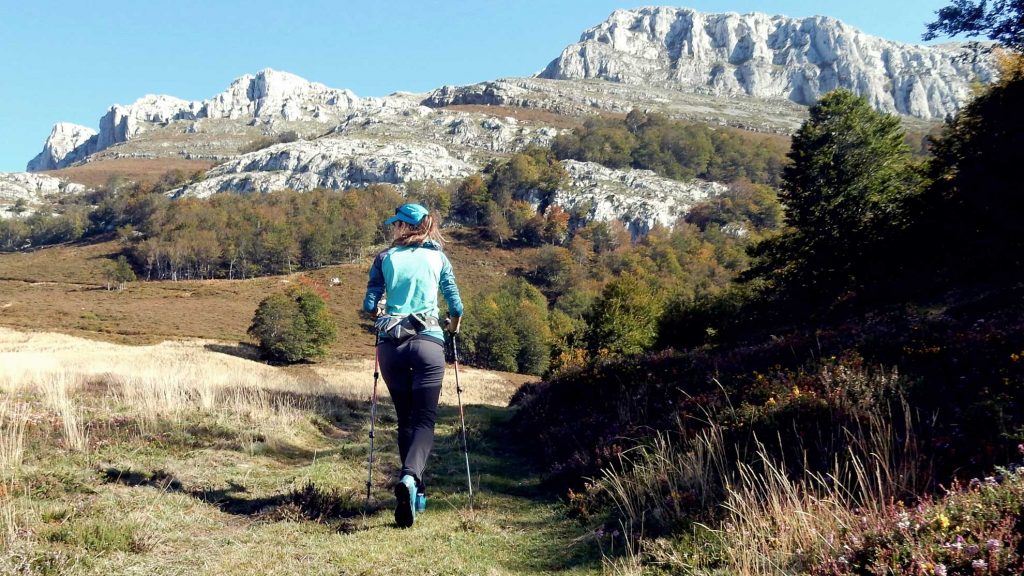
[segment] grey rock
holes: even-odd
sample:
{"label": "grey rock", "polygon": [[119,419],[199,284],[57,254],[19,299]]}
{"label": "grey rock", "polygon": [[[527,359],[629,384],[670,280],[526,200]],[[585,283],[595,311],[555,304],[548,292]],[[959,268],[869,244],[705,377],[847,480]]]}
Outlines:
{"label": "grey rock", "polygon": [[686,8],[650,7],[616,11],[604,22],[583,33],[579,42],[568,47],[537,76],[552,79],[594,79],[726,96],[744,95],[767,99],[786,99],[808,106],[830,90],[844,88],[866,97],[876,109],[927,119],[940,118],[956,113],[971,96],[971,82],[991,83],[997,74],[992,57],[962,43],[927,46],[905,44],[869,36],[833,18],[818,16],[799,19],[755,13],[705,14]]}
{"label": "grey rock", "polygon": [[262,150],[240,156],[211,170],[203,181],[174,190],[169,194],[175,197],[208,197],[219,192],[265,193],[283,189],[307,191],[317,188],[341,189],[375,183],[387,183],[401,185],[414,180],[434,179],[443,181],[467,175],[475,170],[474,166],[451,156],[442,145],[427,143],[383,142],[350,138],[326,138],[314,141],[299,141],[274,145]]}
{"label": "grey rock", "polygon": [[[647,170],[615,170],[595,163],[566,160],[563,164],[571,180],[565,188],[557,190],[550,199],[550,203],[556,205],[586,222],[619,220],[625,224],[634,237],[644,235],[657,225],[671,229],[697,203],[721,194],[729,188],[724,184],[696,179],[686,182],[665,178]],[[541,204],[541,197],[535,192],[524,198],[536,206]]]}
{"label": "grey rock", "polygon": [[63,195],[78,194],[85,192],[86,186],[69,182],[53,176],[23,172],[14,173],[0,173],[0,218],[17,216],[13,209],[20,200],[24,210],[20,215],[27,215],[41,210],[48,211],[50,206]]}
{"label": "grey rock", "polygon": [[55,124],[40,153],[28,163],[27,170],[31,172],[56,169],[60,163],[65,161],[72,162],[82,160],[92,146],[85,145],[92,140],[95,140],[96,132],[90,128],[70,123],[62,123]]}

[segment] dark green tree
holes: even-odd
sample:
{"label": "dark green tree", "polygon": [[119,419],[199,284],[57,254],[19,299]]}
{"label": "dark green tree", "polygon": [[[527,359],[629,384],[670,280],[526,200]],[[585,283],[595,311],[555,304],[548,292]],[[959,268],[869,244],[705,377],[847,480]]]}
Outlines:
{"label": "dark green tree", "polygon": [[122,292],[126,287],[128,282],[134,282],[137,278],[127,259],[124,255],[119,255],[116,261],[109,262],[105,273],[107,281],[107,289],[116,288],[118,292]]}
{"label": "dark green tree", "polygon": [[541,292],[522,279],[512,278],[503,283],[495,290],[484,292],[471,299],[466,310],[475,320],[462,331],[461,351],[468,360],[479,366],[507,371],[541,375],[547,368],[550,355],[551,338],[548,323],[547,301]]}
{"label": "dark green tree", "polygon": [[248,333],[259,341],[259,346],[265,357],[275,361],[292,363],[324,356],[327,346],[336,338],[336,328],[323,299],[310,289],[300,288],[285,293],[270,295],[259,303]]}
{"label": "dark green tree", "polygon": [[916,261],[926,260],[932,268],[946,271],[950,276],[991,277],[1024,273],[1024,235],[1021,230],[1024,219],[1024,197],[1020,183],[1020,172],[1024,162],[1024,56],[1016,55],[1004,62],[1000,80],[980,95],[945,126],[942,136],[933,143],[933,158],[927,166],[929,187],[907,210],[919,215],[907,240],[917,243],[916,253],[906,255]]}
{"label": "dark green tree", "polygon": [[789,159],[793,162],[785,168],[779,198],[784,207],[788,227],[779,235],[757,244],[752,252],[758,259],[745,278],[769,279],[777,297],[800,299],[832,298],[838,293],[857,289],[888,239],[905,224],[903,206],[905,198],[917,191],[918,184],[910,165],[910,156],[898,118],[873,110],[864,98],[839,90],[825,95],[810,111],[810,116],[794,137]]}
{"label": "dark green tree", "polygon": [[962,34],[971,37],[983,36],[1013,50],[1024,51],[1024,0],[955,0],[952,4],[939,10],[937,20],[927,25],[927,30],[923,37],[927,40],[932,40],[942,36],[954,36]]}

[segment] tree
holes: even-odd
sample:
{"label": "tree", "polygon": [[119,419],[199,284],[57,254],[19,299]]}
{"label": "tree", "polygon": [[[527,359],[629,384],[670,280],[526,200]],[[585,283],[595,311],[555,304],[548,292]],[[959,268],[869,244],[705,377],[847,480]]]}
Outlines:
{"label": "tree", "polygon": [[551,205],[545,215],[544,236],[544,240],[548,243],[560,246],[564,244],[569,234],[569,222],[570,218],[569,214],[557,205]]}
{"label": "tree", "polygon": [[953,4],[939,10],[937,20],[927,25],[927,30],[923,37],[926,40],[933,40],[941,35],[952,36],[963,34],[970,37],[984,36],[1006,47],[1019,52],[1024,50],[1024,0],[978,0],[954,0]]}
{"label": "tree", "polygon": [[107,290],[112,290],[115,286],[119,293],[124,290],[128,282],[132,282],[137,279],[135,274],[124,255],[120,255],[116,261],[108,262],[105,273],[107,281]]}
{"label": "tree", "polygon": [[657,322],[662,306],[662,299],[652,282],[634,275],[623,275],[606,285],[600,297],[594,304],[587,316],[587,341],[590,352],[597,354],[604,352],[624,355],[641,353],[649,348],[654,342],[657,335]]}
{"label": "tree", "polygon": [[463,330],[462,351],[466,358],[480,366],[501,370],[540,375],[546,371],[550,356],[551,335],[548,324],[547,301],[539,290],[520,278],[512,278],[502,283],[496,290],[482,293],[471,299],[467,308],[474,321]]}
{"label": "tree", "polygon": [[466,222],[475,225],[484,219],[490,197],[486,182],[480,174],[472,174],[461,181],[456,190],[456,197],[452,207],[454,214]]}
{"label": "tree", "polygon": [[260,301],[248,333],[259,341],[259,346],[265,357],[275,361],[292,363],[324,356],[327,345],[334,341],[336,334],[335,326],[323,299],[314,292],[306,288],[298,288],[282,294],[274,294]]}
{"label": "tree", "polygon": [[1024,273],[1024,237],[1021,233],[1021,223],[1024,219],[1024,202],[1019,181],[1021,167],[1024,161],[1024,56],[1014,54],[1003,62],[999,81],[980,95],[945,126],[942,136],[933,143],[933,159],[927,164],[928,188],[908,207],[908,212],[920,215],[907,235],[917,248],[906,258],[957,275],[990,277]]}
{"label": "tree", "polygon": [[810,111],[810,116],[794,137],[789,157],[792,163],[785,167],[779,198],[784,207],[788,227],[782,234],[757,244],[751,252],[759,259],[745,278],[769,278],[786,297],[832,297],[839,291],[855,290],[862,279],[862,274],[893,233],[905,224],[902,208],[905,198],[917,191],[917,182],[910,166],[910,156],[898,118],[873,110],[865,99],[842,89],[826,94]]}
{"label": "tree", "polygon": [[426,181],[412,181],[407,184],[406,195],[407,201],[418,203],[424,206],[430,211],[439,215],[442,220],[446,218],[452,207],[451,191],[434,180],[428,180]]}

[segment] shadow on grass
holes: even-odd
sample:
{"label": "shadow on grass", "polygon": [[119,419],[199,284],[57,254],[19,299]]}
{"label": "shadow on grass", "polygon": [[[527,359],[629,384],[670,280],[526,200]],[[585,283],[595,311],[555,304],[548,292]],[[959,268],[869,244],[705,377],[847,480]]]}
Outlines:
{"label": "shadow on grass", "polygon": [[[482,405],[465,406],[469,463],[474,489],[516,497],[548,499],[551,495],[542,491],[537,472],[529,463],[508,423],[509,411],[505,408]],[[426,475],[428,484],[445,492],[467,491],[466,460],[463,448],[458,407],[440,406],[438,413],[438,426],[450,427],[450,432],[437,435],[431,463]]]}
{"label": "shadow on grass", "polygon": [[261,356],[259,349],[254,345],[244,342],[240,342],[236,345],[218,344],[208,344],[204,345],[205,349],[213,352],[220,353],[250,360],[258,361]]}
{"label": "shadow on grass", "polygon": [[165,471],[159,470],[150,473],[112,468],[106,468],[99,473],[104,481],[134,487],[153,487],[166,492],[185,494],[216,507],[225,513],[238,516],[247,516],[264,521],[310,521],[329,526],[337,532],[346,533],[354,532],[360,529],[355,519],[362,517],[364,513],[373,514],[381,509],[379,504],[366,508],[354,491],[324,490],[309,481],[301,488],[275,495],[260,497],[247,497],[247,487],[230,480],[225,488],[211,490],[186,490],[181,482]]}

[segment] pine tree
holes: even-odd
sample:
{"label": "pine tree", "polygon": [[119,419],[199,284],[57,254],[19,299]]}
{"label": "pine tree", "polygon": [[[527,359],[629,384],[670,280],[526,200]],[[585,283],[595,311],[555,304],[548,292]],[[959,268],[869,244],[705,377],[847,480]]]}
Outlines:
{"label": "pine tree", "polygon": [[904,200],[918,190],[918,181],[910,166],[910,153],[898,118],[873,110],[865,98],[840,90],[825,95],[810,111],[810,116],[794,137],[789,157],[792,163],[785,168],[779,198],[785,209],[787,228],[783,233],[755,246],[752,253],[759,259],[744,278],[769,280],[779,297],[794,299],[832,298],[839,293],[858,289],[888,239],[905,225]]}

